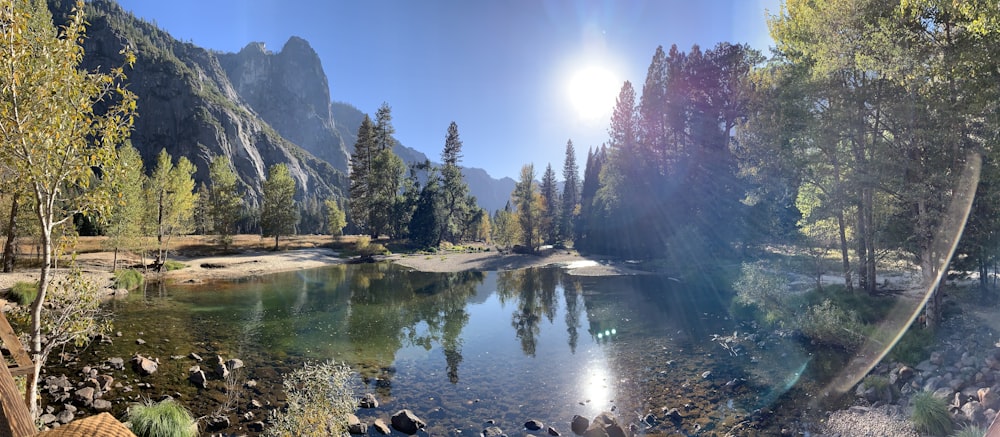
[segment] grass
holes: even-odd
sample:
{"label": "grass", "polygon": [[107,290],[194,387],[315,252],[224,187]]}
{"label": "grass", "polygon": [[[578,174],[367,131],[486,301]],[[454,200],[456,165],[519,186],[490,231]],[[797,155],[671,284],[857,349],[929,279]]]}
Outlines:
{"label": "grass", "polygon": [[128,290],[133,290],[141,286],[144,280],[143,275],[138,271],[134,269],[125,269],[123,270],[119,270],[114,273],[114,284],[116,288],[122,288]]}
{"label": "grass", "polygon": [[926,359],[929,355],[928,350],[934,342],[934,335],[932,330],[922,328],[918,326],[912,326],[896,344],[890,352],[887,358],[913,366]]}
{"label": "grass", "polygon": [[963,428],[956,433],[951,435],[954,437],[983,437],[986,433],[987,430],[983,428],[969,425]]}
{"label": "grass", "polygon": [[21,281],[14,284],[10,292],[11,299],[23,306],[29,304],[36,299],[38,289],[38,282],[25,282]]}
{"label": "grass", "polygon": [[179,270],[187,267],[187,265],[181,262],[173,260],[167,260],[164,264],[163,268],[167,271]]}
{"label": "grass", "polygon": [[173,400],[166,400],[158,403],[142,404],[131,407],[128,411],[128,420],[131,424],[132,432],[139,437],[192,437],[198,435],[197,424],[187,409]]}
{"label": "grass", "polygon": [[911,404],[913,408],[911,415],[911,420],[918,432],[935,436],[944,436],[950,434],[953,429],[953,424],[949,415],[947,405],[945,401],[936,397],[931,392],[923,391],[913,396],[911,400]]}

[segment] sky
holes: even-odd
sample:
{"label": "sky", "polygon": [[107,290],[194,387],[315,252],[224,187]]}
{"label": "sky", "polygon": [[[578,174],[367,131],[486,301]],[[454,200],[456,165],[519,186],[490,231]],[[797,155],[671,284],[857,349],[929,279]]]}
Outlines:
{"label": "sky", "polygon": [[766,13],[777,14],[780,0],[660,0],[638,1],[596,0],[566,1],[515,0],[509,1],[449,0],[409,1],[271,0],[118,0],[122,7],[168,31],[175,38],[214,50],[235,52],[252,42],[264,42],[267,49],[278,53],[291,35],[305,38],[319,55],[328,79],[332,100],[347,102],[372,115],[384,101],[391,106],[397,140],[439,161],[449,123],[456,121],[463,144],[464,166],[485,168],[492,176],[517,178],[523,164],[533,163],[538,177],[550,163],[560,180],[567,141],[573,140],[581,173],[588,149],[605,142],[617,91],[625,80],[631,81],[639,93],[656,46],[670,47],[673,43],[686,52],[694,43],[706,49],[724,41],[748,44],[766,54],[773,43],[767,32]]}

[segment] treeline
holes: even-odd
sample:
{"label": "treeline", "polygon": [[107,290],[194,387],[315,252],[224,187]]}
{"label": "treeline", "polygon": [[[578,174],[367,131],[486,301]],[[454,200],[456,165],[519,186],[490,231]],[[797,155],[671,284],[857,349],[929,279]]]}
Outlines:
{"label": "treeline", "polygon": [[[845,280],[871,293],[878,289],[877,262],[890,251],[904,251],[933,281],[950,251],[944,229],[958,230],[967,185],[975,183],[980,160],[983,164],[976,197],[955,261],[964,270],[978,270],[984,285],[1000,251],[997,234],[998,178],[996,145],[999,126],[1000,79],[996,62],[1000,44],[1000,12],[995,4],[938,0],[890,2],[871,0],[788,1],[768,23],[776,45],[769,60],[747,46],[722,43],[709,50],[656,50],[640,91],[627,81],[622,87],[612,116],[607,143],[589,151],[575,213],[559,215],[573,223],[572,241],[581,250],[635,257],[662,257],[681,262],[710,262],[741,254],[745,247],[764,242],[787,242],[839,253]],[[556,204],[532,184],[534,166],[525,166],[510,212],[519,219],[522,243],[531,246],[547,238],[542,212]],[[572,198],[576,185],[568,184]]]}

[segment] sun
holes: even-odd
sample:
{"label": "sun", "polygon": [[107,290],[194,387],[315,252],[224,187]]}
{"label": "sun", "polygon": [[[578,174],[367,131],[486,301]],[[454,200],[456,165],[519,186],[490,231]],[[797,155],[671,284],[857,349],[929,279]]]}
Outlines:
{"label": "sun", "polygon": [[596,120],[612,112],[619,86],[618,80],[610,70],[599,66],[589,66],[576,71],[569,79],[567,89],[571,103],[578,113],[579,117],[588,121]]}

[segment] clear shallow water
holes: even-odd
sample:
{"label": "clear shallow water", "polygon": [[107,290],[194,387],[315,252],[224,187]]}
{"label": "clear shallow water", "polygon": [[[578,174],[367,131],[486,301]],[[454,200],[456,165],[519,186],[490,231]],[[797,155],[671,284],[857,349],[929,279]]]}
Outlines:
{"label": "clear shallow water", "polygon": [[[281,375],[306,362],[331,359],[346,362],[359,373],[358,390],[375,393],[383,405],[377,410],[360,410],[360,418],[387,417],[400,408],[409,408],[429,423],[429,434],[478,435],[487,420],[493,420],[510,435],[520,435],[523,422],[534,417],[568,434],[568,424],[574,414],[589,416],[612,409],[620,419],[635,423],[650,412],[661,420],[648,433],[726,432],[759,409],[775,406],[790,387],[809,379],[811,370],[832,366],[829,362],[812,364],[812,357],[792,343],[759,337],[747,338],[747,326],[729,317],[727,293],[712,283],[694,285],[659,276],[597,278],[571,276],[561,269],[535,269],[505,272],[443,274],[414,272],[386,264],[336,267],[272,275],[243,281],[197,285],[165,285],[112,303],[116,330],[123,333],[112,345],[95,345],[83,361],[140,353],[160,358],[160,372],[142,379],[155,385],[137,392],[153,400],[164,393],[180,397],[198,416],[212,413],[225,398],[220,389],[224,381],[213,381],[209,390],[196,388],[185,379],[194,360],[179,357],[194,352],[206,357],[242,358],[246,365],[242,377],[258,381],[257,391],[247,390],[231,415],[237,431],[250,398],[279,403]],[[735,356],[711,339],[713,334],[729,335],[735,332],[744,339]],[[675,423],[662,418],[669,408],[678,408],[686,418]],[[130,372],[115,376],[135,382],[137,377]],[[137,393],[117,393],[126,400]],[[136,337],[148,342],[137,346]]]}

